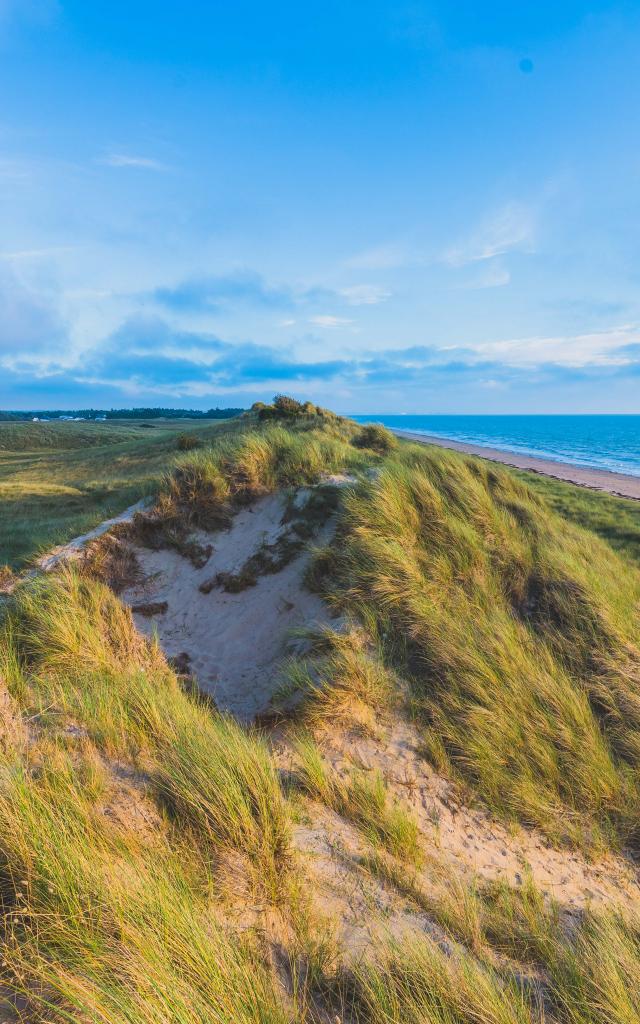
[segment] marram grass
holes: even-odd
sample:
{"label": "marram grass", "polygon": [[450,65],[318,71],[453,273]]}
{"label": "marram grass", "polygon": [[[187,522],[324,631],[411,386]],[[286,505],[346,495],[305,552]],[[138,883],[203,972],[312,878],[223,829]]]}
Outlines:
{"label": "marram grass", "polygon": [[53,577],[43,577],[19,591],[5,623],[5,659],[12,664],[13,686],[34,703],[37,714],[57,714],[82,723],[89,735],[107,755],[142,759],[151,785],[174,816],[184,824],[199,831],[210,845],[236,848],[254,860],[261,882],[274,890],[287,858],[288,820],[284,799],[268,752],[260,738],[246,733],[239,725],[184,694],[156,646],[136,632],[129,612],[103,584],[81,577],[71,569]]}
{"label": "marram grass", "polygon": [[387,663],[411,680],[413,710],[423,730],[425,750],[438,768],[479,792],[495,811],[542,828],[555,840],[564,838],[588,846],[636,841],[640,811],[640,654],[637,647],[640,575],[596,536],[564,522],[511,474],[442,450],[405,445],[376,475],[364,479],[346,494],[336,546],[323,565],[325,594],[340,609],[349,613],[377,637]]}
{"label": "marram grass", "polygon": [[[129,614],[107,588],[70,570],[19,588],[0,624],[0,905],[2,917],[0,1000],[30,1024],[237,1024],[316,1024],[337,1019],[354,1024],[633,1024],[640,1017],[640,927],[634,914],[587,911],[570,919],[527,880],[521,888],[436,876],[410,813],[393,806],[381,778],[369,772],[337,779],[308,739],[299,746],[299,771],[307,789],[356,823],[371,851],[361,869],[374,871],[432,921],[432,935],[390,938],[342,962],[329,922],[317,929],[304,868],[291,853],[292,814],[266,742],[184,693],[157,647],[138,636]],[[343,493],[336,546],[317,576],[331,600],[358,624],[346,632],[327,630],[292,676],[307,697],[300,716],[309,728],[326,729],[334,722],[371,731],[408,697],[430,759],[502,814],[538,824],[552,837],[590,846],[637,841],[640,720],[636,613],[640,591],[637,572],[591,534],[568,525],[510,474],[452,454],[403,445],[382,455],[349,444],[357,429],[331,419],[302,428],[239,430],[233,440],[185,454],[164,485],[161,501],[173,516],[193,507],[193,523],[277,487],[313,482],[329,471],[375,468]],[[129,777],[156,810],[144,829],[104,811]],[[435,881],[433,892],[418,887],[419,872]]]}

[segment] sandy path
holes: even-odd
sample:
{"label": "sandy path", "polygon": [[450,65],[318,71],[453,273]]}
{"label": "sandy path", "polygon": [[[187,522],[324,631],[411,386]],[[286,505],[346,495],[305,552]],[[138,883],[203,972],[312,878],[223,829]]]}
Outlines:
{"label": "sandy path", "polygon": [[19,581],[28,580],[33,578],[42,572],[50,572],[65,563],[79,559],[91,541],[95,540],[110,530],[115,526],[132,521],[137,512],[141,512],[149,505],[149,499],[143,498],[114,517],[104,521],[86,533],[75,538],[46,552],[35,561],[33,568],[23,571],[20,575],[13,578],[10,583],[0,590],[0,601],[5,600],[14,590]]}
{"label": "sandy path", "polygon": [[424,444],[430,444],[480,457],[520,469],[527,470],[585,487],[606,492],[618,496],[640,500],[640,478],[620,473],[611,472],[604,470],[590,469],[479,445],[472,444],[399,429],[391,427],[393,433],[401,437]]}
{"label": "sandy path", "polygon": [[106,520],[88,532],[75,538],[64,544],[54,548],[39,558],[36,563],[36,570],[49,572],[61,563],[75,560],[81,555],[89,543],[103,535],[115,526],[132,521],[136,513],[143,511],[149,503],[149,499],[143,498],[116,516]]}
{"label": "sandy path", "polygon": [[339,772],[347,772],[352,764],[381,770],[394,797],[410,808],[419,823],[424,836],[437,848],[440,859],[456,871],[470,870],[486,879],[506,879],[512,887],[522,883],[526,865],[538,887],[567,906],[580,907],[589,902],[604,904],[612,902],[637,906],[640,899],[637,865],[623,857],[608,856],[590,863],[580,853],[551,847],[542,834],[534,828],[510,829],[496,819],[480,804],[475,808],[467,805],[455,796],[455,788],[426,762],[421,754],[420,736],[413,726],[397,720],[390,728],[382,743],[368,737],[350,737],[346,750],[329,746],[329,758]]}

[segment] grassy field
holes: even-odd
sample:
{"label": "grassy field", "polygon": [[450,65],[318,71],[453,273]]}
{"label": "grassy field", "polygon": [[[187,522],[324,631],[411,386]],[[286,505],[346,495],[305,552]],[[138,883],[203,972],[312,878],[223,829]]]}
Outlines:
{"label": "grassy field", "polygon": [[636,564],[640,564],[640,502],[586,489],[535,473],[512,470],[513,474],[521,479],[553,509],[565,518],[595,533],[606,541],[616,550],[633,560]]}
{"label": "grassy field", "polygon": [[0,452],[13,452],[62,451],[95,446],[99,447],[121,441],[134,440],[138,435],[134,421],[77,422],[59,421],[44,422],[22,421],[0,421]]}
{"label": "grassy field", "polygon": [[82,533],[126,508],[144,496],[155,492],[164,473],[168,471],[178,453],[177,438],[182,432],[192,434],[204,441],[238,428],[234,421],[155,421],[64,422],[60,423],[0,422],[0,562],[18,570],[39,552]]}
{"label": "grassy field", "polygon": [[[292,768],[279,772],[265,735],[241,728],[182,687],[157,646],[137,633],[130,614],[105,584],[70,568],[19,586],[0,617],[0,948],[0,1004],[5,1018],[36,1024],[327,1024],[631,1024],[640,1018],[640,916],[616,910],[570,912],[526,881],[519,888],[450,876],[422,892],[417,875],[429,850],[413,818],[391,800],[388,780],[360,764],[346,780],[329,772],[312,731],[324,722],[335,732],[360,703],[374,732],[378,716],[408,712],[422,732],[425,757],[472,798],[483,797],[499,816],[540,825],[552,839],[577,846],[638,845],[640,742],[637,612],[640,578],[634,566],[600,539],[559,515],[511,472],[451,453],[365,434],[345,422],[309,416],[303,423],[207,427],[211,444],[175,458],[175,432],[112,441],[109,451],[123,456],[119,495],[135,482],[160,489],[156,519],[168,529],[220,523],[253,496],[318,480],[324,471],[363,470],[354,486],[343,490],[335,545],[317,554],[311,582],[352,619],[349,632],[327,630],[306,658],[290,665],[288,685],[302,689],[302,731],[287,720],[297,738]],[[359,868],[376,872],[434,925],[421,935],[384,936],[349,960],[332,937],[334,921],[319,916],[310,899],[309,860],[296,855],[292,834],[311,812],[310,797],[350,823],[370,850]],[[96,454],[104,480],[115,479],[106,445],[47,457],[79,475]],[[39,464],[32,451],[26,458],[37,481]]]}

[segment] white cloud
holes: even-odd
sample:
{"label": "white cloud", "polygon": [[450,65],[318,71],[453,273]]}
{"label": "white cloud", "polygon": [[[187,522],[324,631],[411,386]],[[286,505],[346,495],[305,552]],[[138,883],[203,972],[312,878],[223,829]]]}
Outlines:
{"label": "white cloud", "polygon": [[359,269],[384,269],[397,267],[403,265],[406,261],[406,254],[403,248],[396,244],[387,244],[367,249],[353,256],[346,261],[347,266]]}
{"label": "white cloud", "polygon": [[139,168],[159,171],[166,170],[166,165],[155,159],[138,155],[119,153],[110,153],[100,161],[109,166],[119,168]]}
{"label": "white cloud", "polygon": [[371,284],[362,284],[344,288],[340,290],[340,295],[345,298],[348,304],[353,306],[368,305],[374,305],[385,301],[391,296],[391,292],[383,286]]}
{"label": "white cloud", "polygon": [[533,209],[525,204],[512,200],[486,218],[468,238],[448,249],[443,256],[444,262],[454,267],[460,267],[473,262],[488,260],[515,250],[532,252],[536,225],[536,219]]}
{"label": "white cloud", "polygon": [[350,319],[328,315],[321,315],[310,318],[309,322],[318,326],[331,329],[352,324],[354,321]]}
{"label": "white cloud", "polygon": [[284,319],[279,321],[276,326],[283,328],[294,326],[296,323],[296,319]]}
{"label": "white cloud", "polygon": [[55,304],[46,297],[33,291],[14,274],[11,267],[6,264],[0,271],[0,353],[5,361],[27,359],[36,353],[51,353],[58,348],[65,336],[65,331]]}
{"label": "white cloud", "polygon": [[569,368],[579,368],[587,366],[622,366],[631,361],[619,351],[627,346],[640,342],[640,329],[633,324],[598,332],[571,336],[534,337],[489,342],[474,346],[474,350],[489,358],[511,366],[534,367],[544,364],[552,364]]}
{"label": "white cloud", "polygon": [[498,261],[488,261],[485,265],[481,266],[479,272],[472,277],[465,287],[472,289],[482,289],[506,286],[510,283],[511,277],[509,270]]}
{"label": "white cloud", "polygon": [[4,260],[10,262],[26,261],[47,258],[66,252],[73,251],[79,247],[73,246],[51,246],[43,248],[18,250],[5,252],[0,252],[0,260]]}

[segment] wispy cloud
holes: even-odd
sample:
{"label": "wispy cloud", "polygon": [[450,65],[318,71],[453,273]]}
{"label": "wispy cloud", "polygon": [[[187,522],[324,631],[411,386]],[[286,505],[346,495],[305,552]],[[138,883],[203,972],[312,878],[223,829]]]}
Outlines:
{"label": "wispy cloud", "polygon": [[156,159],[139,155],[117,152],[108,154],[99,161],[114,168],[135,168],[159,171],[164,171],[168,169],[166,164]]}
{"label": "wispy cloud", "polygon": [[498,260],[492,260],[483,264],[472,276],[463,287],[471,289],[483,289],[499,287],[503,287],[509,284],[511,280],[511,275],[509,270]]}
{"label": "wispy cloud", "polygon": [[636,325],[626,325],[597,332],[540,337],[530,337],[486,342],[477,346],[478,353],[512,366],[534,367],[546,364],[553,364],[560,367],[574,368],[623,365],[628,359],[624,351],[640,340],[640,327]]}
{"label": "wispy cloud", "polygon": [[11,262],[16,262],[43,259],[58,255],[62,253],[74,251],[79,247],[75,246],[50,246],[48,247],[10,251],[4,252],[0,251],[0,260]]}
{"label": "wispy cloud", "polygon": [[515,250],[529,251],[533,249],[536,221],[534,210],[529,205],[512,200],[486,218],[469,236],[446,250],[443,257],[444,261],[453,267],[460,267],[473,262],[488,260]]}
{"label": "wispy cloud", "polygon": [[401,266],[408,260],[404,247],[395,243],[390,243],[368,248],[355,254],[344,262],[346,266],[357,269],[369,269],[373,270],[393,268]]}
{"label": "wispy cloud", "polygon": [[[292,310],[303,308],[309,312],[331,303],[352,306],[374,305],[382,302],[390,297],[390,291],[381,285],[367,283],[347,286],[336,290],[321,285],[275,284],[268,281],[257,271],[247,268],[240,268],[224,274],[203,274],[184,279],[176,284],[157,288],[146,296],[165,308],[176,311],[207,312],[225,311],[238,306],[246,306]],[[346,318],[318,316],[310,321],[321,326],[336,326],[352,322]]]}
{"label": "wispy cloud", "polygon": [[339,294],[345,299],[348,304],[353,306],[370,305],[378,304],[385,301],[391,296],[391,292],[383,286],[372,284],[361,284],[343,288],[339,290]]}
{"label": "wispy cloud", "polygon": [[225,307],[239,304],[262,307],[288,307],[294,304],[294,295],[290,287],[270,285],[258,272],[248,269],[240,269],[227,274],[195,276],[182,281],[173,286],[161,287],[150,293],[150,297],[164,307],[178,311],[216,311]]}
{"label": "wispy cloud", "polygon": [[330,315],[318,315],[313,317],[309,318],[309,323],[319,326],[323,328],[332,329],[350,325],[355,322],[351,319]]}

